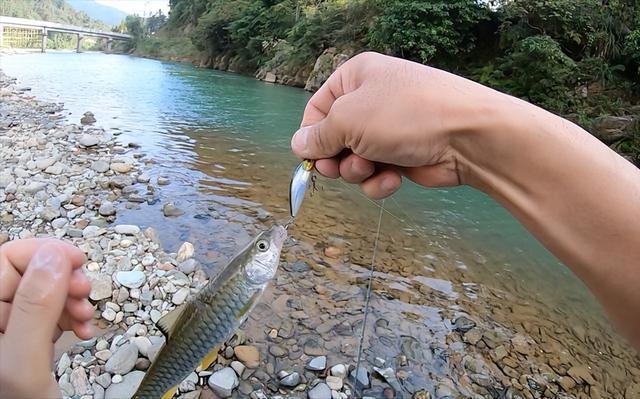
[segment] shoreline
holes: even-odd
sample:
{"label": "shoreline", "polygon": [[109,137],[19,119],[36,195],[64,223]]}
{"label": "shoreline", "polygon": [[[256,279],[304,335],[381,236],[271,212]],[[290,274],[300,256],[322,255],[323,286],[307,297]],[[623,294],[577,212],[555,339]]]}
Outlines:
{"label": "shoreline", "polygon": [[[0,178],[2,231],[9,226],[7,239],[35,235],[59,235],[79,245],[91,259],[84,269],[94,282],[92,293],[97,324],[108,331],[98,339],[77,343],[57,362],[56,371],[61,388],[70,395],[117,398],[140,377],[162,340],[153,322],[203,284],[207,277],[193,257],[193,246],[185,243],[175,255],[163,252],[152,229],[111,223],[124,198],[145,202],[156,182],[145,174],[145,155],[135,148],[126,148],[116,144],[117,136],[89,125],[80,126],[63,123],[62,106],[35,101],[2,74],[0,80],[3,113],[9,122],[1,127],[0,138],[3,162]],[[417,398],[487,395],[494,391],[530,398],[566,392],[574,398],[619,396],[628,399],[640,391],[639,361],[595,330],[575,325],[570,342],[569,337],[542,314],[518,304],[512,294],[480,287],[469,290],[483,293],[477,304],[465,297],[453,298],[394,269],[406,254],[396,251],[381,256],[381,270],[394,275],[381,275],[374,288],[374,313],[368,333],[364,364],[372,384],[371,395],[378,398],[397,388],[396,383]],[[364,292],[365,271],[353,270],[353,263],[367,264],[367,242],[342,243],[336,240],[332,254],[325,247],[320,254],[299,242],[287,249],[277,277],[235,340],[222,350],[213,371],[222,370],[238,360],[233,347],[245,343],[257,349],[259,368],[243,368],[231,397],[275,397],[279,395],[300,395],[326,382],[327,369],[337,365],[352,366]],[[184,383],[182,398],[211,398],[211,392],[199,386],[211,373],[205,370]],[[322,227],[328,221],[314,218],[295,229],[307,239],[312,225]],[[628,371],[627,375],[603,375],[617,357]],[[573,349],[577,346],[599,347],[608,360]],[[313,359],[325,357],[325,368],[315,371],[305,368]],[[383,247],[390,248],[395,238],[383,233]],[[373,366],[392,369],[385,377],[374,371]],[[485,304],[494,309],[489,315],[477,310]],[[398,337],[397,331],[414,331],[413,335]],[[469,278],[460,272],[461,282]],[[348,253],[351,262],[342,262]],[[335,391],[346,395],[346,388]]]}

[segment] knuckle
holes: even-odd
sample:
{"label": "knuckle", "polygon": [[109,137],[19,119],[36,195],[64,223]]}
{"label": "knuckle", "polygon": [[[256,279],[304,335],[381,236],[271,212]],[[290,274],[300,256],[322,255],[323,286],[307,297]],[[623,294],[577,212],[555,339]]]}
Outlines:
{"label": "knuckle", "polygon": [[18,290],[16,293],[13,304],[19,311],[25,314],[29,314],[43,312],[48,309],[52,294],[48,291],[40,292],[33,292],[33,290]]}

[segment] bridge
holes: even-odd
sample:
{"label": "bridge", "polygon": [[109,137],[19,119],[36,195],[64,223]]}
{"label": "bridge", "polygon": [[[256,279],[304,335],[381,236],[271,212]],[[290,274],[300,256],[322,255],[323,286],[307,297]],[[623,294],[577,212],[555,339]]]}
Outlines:
{"label": "bridge", "polygon": [[113,40],[131,40],[132,36],[115,32],[110,32],[63,24],[19,18],[0,16],[0,48],[4,47],[4,33],[5,27],[14,28],[20,28],[31,32],[36,35],[40,35],[41,49],[42,53],[46,51],[47,40],[48,32],[56,32],[70,34],[75,34],[77,37],[76,51],[81,53],[81,45],[83,37],[93,37],[102,38],[107,40],[107,51],[111,51]]}

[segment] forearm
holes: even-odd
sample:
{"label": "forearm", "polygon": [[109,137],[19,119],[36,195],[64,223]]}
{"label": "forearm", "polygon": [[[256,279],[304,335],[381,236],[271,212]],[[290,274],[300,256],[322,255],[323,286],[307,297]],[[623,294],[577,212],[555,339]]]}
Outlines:
{"label": "forearm", "polygon": [[640,230],[640,171],[585,131],[574,124],[524,102],[505,96],[486,110],[480,130],[461,132],[453,142],[459,161],[459,169],[463,182],[483,191],[502,204],[523,223],[525,227],[585,282],[602,303],[611,317],[636,346],[640,347]]}

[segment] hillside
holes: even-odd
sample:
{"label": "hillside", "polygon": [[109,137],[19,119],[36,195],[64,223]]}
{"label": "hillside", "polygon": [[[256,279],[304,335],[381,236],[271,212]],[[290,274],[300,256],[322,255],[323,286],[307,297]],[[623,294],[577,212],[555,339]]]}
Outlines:
{"label": "hillside", "polygon": [[110,26],[118,25],[127,17],[127,13],[117,9],[97,3],[95,0],[67,0],[67,3],[76,10],[85,13],[90,17],[94,19],[102,22]]}
{"label": "hillside", "polygon": [[110,26],[102,22],[90,18],[86,13],[77,11],[64,0],[0,0],[0,15],[14,17],[41,20],[52,22],[62,23],[104,30],[111,30]]}

